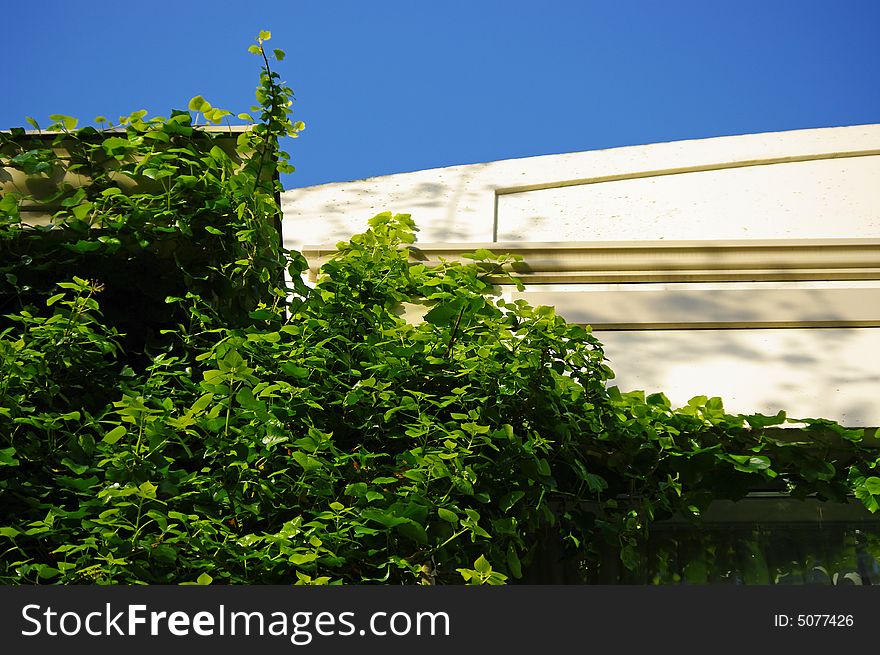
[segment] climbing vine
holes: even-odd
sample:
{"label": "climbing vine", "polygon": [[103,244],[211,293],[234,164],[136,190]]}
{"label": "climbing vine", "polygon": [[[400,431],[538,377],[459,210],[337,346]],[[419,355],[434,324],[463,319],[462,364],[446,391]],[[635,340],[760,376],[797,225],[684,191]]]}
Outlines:
{"label": "climbing vine", "polygon": [[[565,560],[574,581],[591,579],[609,552],[628,569],[637,569],[642,546],[657,521],[676,515],[695,524],[713,500],[741,498],[757,487],[841,502],[854,495],[873,513],[880,507],[880,461],[861,433],[825,420],[725,413],[720,399],[700,397],[677,409],[663,396],[616,390],[601,344],[587,327],[568,324],[551,309],[498,299],[486,277],[507,271],[512,258],[478,250],[470,263],[413,264],[407,254],[417,229],[409,215],[378,214],[326,264],[313,290],[300,282],[306,262],[280,244],[277,173],[293,170],[279,140],[305,128],[291,117],[292,92],[271,69],[263,32],[251,49],[262,61],[255,116],[238,114],[250,126],[241,132],[220,125],[232,115],[198,96],[167,118],[136,112],[118,122],[77,129],[75,118],[55,116],[46,133],[16,130],[0,135],[0,157],[6,190],[0,200],[0,296],[4,314],[0,343],[0,571],[1,583],[469,583],[540,582],[548,551]],[[425,319],[413,325],[400,316],[404,302],[426,305]],[[52,214],[48,225],[27,226],[28,214]]]}

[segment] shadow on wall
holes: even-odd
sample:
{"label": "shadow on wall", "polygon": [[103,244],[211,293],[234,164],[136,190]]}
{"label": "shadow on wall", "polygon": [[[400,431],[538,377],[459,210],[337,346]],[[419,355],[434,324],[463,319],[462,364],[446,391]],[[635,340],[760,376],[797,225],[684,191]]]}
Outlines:
{"label": "shadow on wall", "polygon": [[473,229],[482,227],[487,234],[491,234],[493,217],[489,211],[484,218],[486,226],[472,226],[457,220],[461,208],[482,201],[491,190],[469,188],[470,182],[485,165],[473,165],[433,171],[426,171],[396,175],[392,185],[385,177],[285,191],[282,197],[285,242],[288,247],[298,249],[305,245],[321,245],[334,244],[366,229],[368,220],[376,214],[387,211],[411,214],[419,229],[417,240],[423,242],[442,242],[449,243],[473,241]]}
{"label": "shadow on wall", "polygon": [[642,290],[634,283],[635,290],[586,292],[577,294],[565,294],[572,299],[563,307],[572,319],[599,326],[609,324],[646,325],[674,327],[714,327],[719,324],[735,327],[863,327],[880,325],[880,288],[859,286],[811,288],[795,284],[781,286],[761,284],[747,288],[724,284],[701,288],[675,286],[661,290]]}
{"label": "shadow on wall", "polygon": [[595,332],[605,346],[610,365],[618,377],[612,382],[625,390],[664,391],[676,405],[682,405],[695,395],[721,396],[730,412],[774,414],[783,409],[791,416],[805,418],[830,418],[855,427],[880,424],[880,412],[876,402],[880,385],[880,328],[803,328],[797,329],[674,330]]}
{"label": "shadow on wall", "polygon": [[[618,377],[615,381],[622,388],[666,392],[675,404],[683,404],[694,395],[720,395],[729,405],[728,410],[743,413],[759,412],[772,414],[781,409],[804,418],[831,418],[853,426],[880,425],[880,410],[876,402],[880,388],[880,328],[805,328],[613,331],[597,331],[597,335],[606,345],[606,353]],[[818,315],[830,320],[846,321],[848,317],[826,304],[827,294],[818,289],[803,289],[798,302],[783,302],[777,307],[778,316],[791,320],[807,320]],[[733,317],[739,320],[752,320],[766,313],[743,307],[735,314],[726,306],[703,296],[699,306],[687,304],[677,309],[706,312],[722,320]]]}

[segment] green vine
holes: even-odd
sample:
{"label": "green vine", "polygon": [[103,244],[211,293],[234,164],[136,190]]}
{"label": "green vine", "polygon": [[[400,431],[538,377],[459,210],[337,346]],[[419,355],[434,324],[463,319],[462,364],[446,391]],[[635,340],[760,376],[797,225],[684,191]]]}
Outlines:
{"label": "green vine", "polygon": [[[841,502],[855,495],[872,513],[880,509],[880,459],[861,433],[824,420],[726,414],[719,398],[697,398],[677,409],[661,394],[623,393],[613,387],[602,346],[588,328],[568,324],[551,309],[496,299],[486,276],[503,270],[509,258],[478,250],[471,265],[448,262],[432,268],[410,262],[406,246],[414,241],[416,227],[408,215],[378,214],[325,265],[314,290],[300,283],[305,260],[281,245],[278,173],[293,170],[279,140],[305,127],[291,119],[292,92],[271,69],[264,31],[251,49],[263,62],[255,112],[247,130],[205,129],[196,118],[218,125],[231,115],[198,96],[166,119],[137,112],[99,130],[57,115],[48,135],[15,130],[0,135],[0,161],[7,190],[0,199],[0,299],[4,316],[0,337],[0,572],[1,583],[472,583],[539,582],[552,549],[567,561],[575,580],[594,580],[609,552],[628,569],[636,569],[652,526],[673,515],[697,525],[713,500],[738,500],[756,488]],[[412,325],[400,317],[403,302],[426,305],[424,321]],[[23,220],[37,209],[51,214],[51,225],[29,228]]]}
{"label": "green vine", "polygon": [[[19,128],[0,134],[0,156],[8,179],[0,206],[4,256],[0,265],[0,299],[3,313],[46,299],[59,273],[99,279],[108,285],[108,296],[119,296],[125,305],[132,286],[146,287],[140,295],[151,300],[136,319],[150,323],[149,315],[168,314],[162,306],[167,297],[188,299],[233,324],[242,324],[261,302],[280,312],[291,294],[285,283],[285,269],[293,267],[290,278],[298,282],[301,260],[284,252],[280,241],[279,172],[292,172],[288,154],[278,148],[280,138],[297,135],[305,126],[289,118],[292,91],[272,72],[262,44],[270,35],[264,31],[254,48],[264,63],[257,92],[259,117],[256,121],[246,112],[237,117],[249,122],[249,129],[207,131],[195,123],[190,111],[172,111],[169,117],[148,117],[145,109],[120,118],[118,126],[99,116],[96,122],[105,127],[76,129],[77,119],[55,114],[48,133],[27,134]],[[214,125],[231,115],[198,96],[191,100],[188,108]],[[29,230],[21,220],[35,209],[51,215],[51,225]],[[153,333],[174,324],[157,325]]]}

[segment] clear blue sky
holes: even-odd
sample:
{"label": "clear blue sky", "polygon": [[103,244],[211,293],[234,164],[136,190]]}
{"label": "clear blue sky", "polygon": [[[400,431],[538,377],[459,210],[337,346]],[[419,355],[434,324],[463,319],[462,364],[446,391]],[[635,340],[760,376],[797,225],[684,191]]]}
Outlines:
{"label": "clear blue sky", "polygon": [[300,139],[287,144],[298,172],[283,179],[287,188],[465,163],[713,136],[880,122],[880,0],[673,0],[651,1],[385,0],[303,0],[215,3],[154,0],[147,2],[29,1],[4,3],[0,129],[23,125],[28,114],[44,124],[50,113],[70,114],[88,123],[98,114],[114,118],[141,108],[163,115],[197,95],[237,113],[251,106],[260,62],[245,50],[261,28],[273,31],[272,45],[289,54],[277,69],[297,94],[296,118],[308,124]]}

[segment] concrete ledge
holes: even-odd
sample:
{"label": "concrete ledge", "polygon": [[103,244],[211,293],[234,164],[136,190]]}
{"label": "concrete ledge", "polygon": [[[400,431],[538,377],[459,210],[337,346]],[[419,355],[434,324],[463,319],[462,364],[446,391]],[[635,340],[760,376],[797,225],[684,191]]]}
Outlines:
{"label": "concrete ledge", "polygon": [[[782,239],[778,240],[600,242],[418,244],[407,246],[414,262],[435,265],[443,261],[469,261],[461,255],[483,248],[497,254],[515,254],[524,259],[506,266],[506,270],[528,283],[570,283],[742,281],[876,280],[880,278],[880,239]],[[336,250],[335,246],[305,246],[302,251],[310,264],[310,277],[314,280],[319,268]]]}
{"label": "concrete ledge", "polygon": [[571,322],[586,324],[602,330],[749,328],[848,327],[880,327],[880,287],[874,288],[793,288],[720,290],[604,291],[560,292],[512,292],[512,300],[524,299],[534,306],[543,305],[555,306],[557,312]]}

